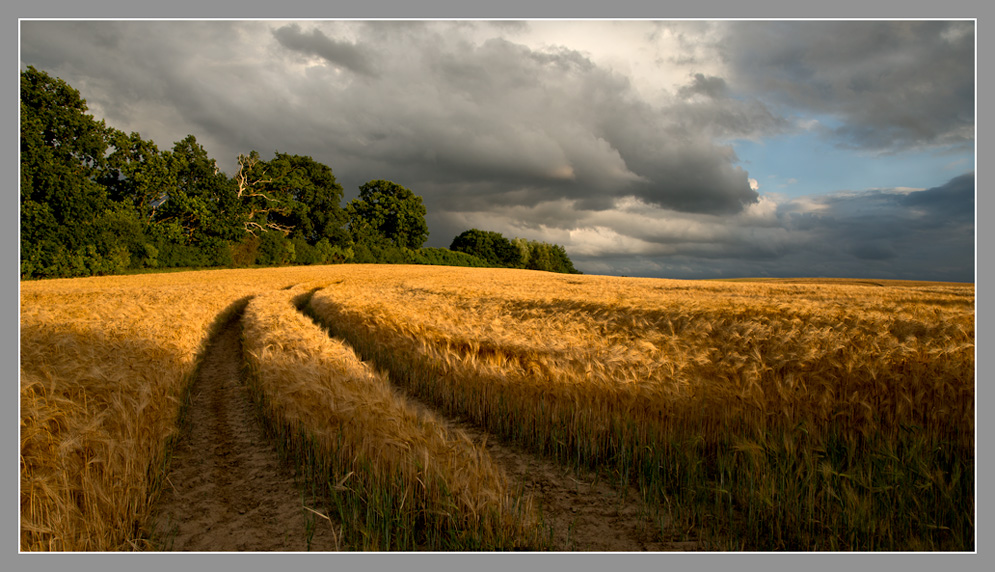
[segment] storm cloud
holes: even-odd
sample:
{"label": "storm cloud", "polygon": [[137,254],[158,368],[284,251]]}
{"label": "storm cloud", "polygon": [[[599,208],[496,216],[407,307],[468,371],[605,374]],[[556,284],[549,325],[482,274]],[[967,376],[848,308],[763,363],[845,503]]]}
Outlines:
{"label": "storm cloud", "polygon": [[619,222],[593,215],[574,237],[585,246],[576,247],[584,261],[612,260],[620,269],[626,258],[630,274],[650,274],[685,278],[753,276],[787,277],[794,276],[864,277],[920,280],[925,275],[937,280],[968,282],[974,281],[975,179],[971,173],[956,177],[940,187],[915,191],[904,189],[880,189],[778,201],[766,197],[753,207],[733,217],[690,216],[672,212],[652,212],[642,208],[618,210]]}
{"label": "storm cloud", "polygon": [[[125,131],[137,131],[165,149],[192,133],[228,173],[233,172],[237,155],[252,150],[304,154],[331,166],[348,199],[370,178],[391,179],[422,195],[428,211],[429,246],[448,246],[454,236],[472,227],[563,244],[582,271],[681,277],[728,275],[867,274],[971,277],[973,266],[973,172],[927,191],[829,190],[816,197],[769,195],[736,144],[815,130],[832,146],[893,155],[911,149],[961,150],[974,148],[973,22],[704,22],[318,21],[22,21],[20,62],[47,71],[80,90],[94,115]],[[909,187],[908,181],[894,180],[894,189]]]}
{"label": "storm cloud", "polygon": [[974,137],[975,44],[974,23],[967,21],[830,22],[810,21],[806,22],[727,22],[728,30],[716,50],[727,62],[735,83],[749,93],[764,94],[774,103],[784,106],[784,114],[803,110],[829,116],[833,122],[823,128],[838,145],[883,152],[926,147],[973,147]]}
{"label": "storm cloud", "polygon": [[298,24],[289,24],[273,30],[273,35],[281,45],[290,50],[296,51],[309,56],[313,55],[322,58],[333,65],[339,65],[354,72],[367,75],[375,75],[373,65],[370,61],[365,50],[355,44],[336,40],[327,36],[320,29],[313,29],[308,33],[304,33]]}

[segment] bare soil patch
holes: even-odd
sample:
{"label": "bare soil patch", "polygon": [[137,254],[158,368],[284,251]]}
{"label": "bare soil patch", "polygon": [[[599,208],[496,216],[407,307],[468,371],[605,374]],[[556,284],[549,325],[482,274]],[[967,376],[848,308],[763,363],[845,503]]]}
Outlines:
{"label": "bare soil patch", "polygon": [[295,481],[293,469],[281,460],[273,440],[267,436],[248,395],[243,379],[240,316],[236,316],[210,341],[192,389],[192,399],[183,433],[174,451],[166,483],[159,501],[154,537],[160,550],[193,551],[333,551],[337,545],[331,521],[308,510],[313,509],[326,516],[328,511],[303,497]]}

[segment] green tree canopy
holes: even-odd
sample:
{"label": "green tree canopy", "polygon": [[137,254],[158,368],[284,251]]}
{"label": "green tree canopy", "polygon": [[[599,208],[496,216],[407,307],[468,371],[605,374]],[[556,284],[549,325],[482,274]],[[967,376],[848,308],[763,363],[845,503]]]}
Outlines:
{"label": "green tree canopy", "polygon": [[157,209],[166,199],[168,191],[177,184],[171,155],[167,152],[161,152],[153,142],[142,139],[139,133],[133,131],[130,135],[111,129],[109,142],[113,149],[107,158],[107,165],[99,181],[106,187],[110,199],[116,202],[126,203],[133,206],[140,220],[147,225],[152,223]]}
{"label": "green tree canopy", "polygon": [[136,132],[125,134],[88,115],[85,100],[68,84],[30,66],[21,73],[20,207],[21,277],[68,277],[121,272],[129,268],[222,266],[260,264],[315,264],[352,261],[473,265],[521,265],[515,257],[524,252],[496,233],[483,233],[489,260],[444,249],[420,249],[428,236],[423,199],[404,187],[387,180],[372,180],[360,187],[360,196],[344,209],[340,205],[343,193],[330,168],[309,157],[276,152],[273,159],[265,162],[256,151],[238,157],[238,172],[232,177],[225,176],[192,134],[174,144],[172,150],[162,150]]}
{"label": "green tree canopy", "polygon": [[524,268],[562,273],[579,274],[580,272],[576,270],[568,256],[563,246],[537,241],[526,241],[528,252],[526,257],[527,261]]}
{"label": "green tree canopy", "polygon": [[347,210],[349,226],[357,243],[376,245],[385,243],[401,248],[417,249],[421,247],[427,239],[429,233],[425,219],[426,209],[420,196],[416,195],[409,189],[387,180],[371,180],[360,187],[360,196],[348,203]]}
{"label": "green tree canopy", "polygon": [[454,238],[449,248],[454,251],[467,253],[479,257],[492,265],[513,268],[522,266],[521,252],[506,238],[502,234],[492,231],[485,231],[477,229],[469,229]]}
{"label": "green tree canopy", "polygon": [[233,181],[220,171],[215,160],[211,158],[192,134],[175,143],[172,152],[172,168],[175,180],[166,192],[164,201],[158,209],[157,221],[165,223],[176,223],[184,229],[185,233],[198,243],[213,239],[232,241],[240,240],[245,234],[241,218],[241,210]]}
{"label": "green tree canopy", "polygon": [[273,161],[263,161],[255,150],[248,155],[239,155],[239,170],[235,177],[235,191],[242,208],[243,229],[253,235],[260,231],[277,230],[288,236],[304,238],[310,245],[315,245],[323,238],[335,244],[342,243],[344,236],[343,226],[347,217],[340,205],[343,189],[337,182],[330,168],[307,156],[292,155],[276,152]]}
{"label": "green tree canopy", "polygon": [[345,237],[344,228],[346,221],[345,211],[341,206],[343,190],[336,180],[331,168],[307,156],[291,155],[278,153],[270,163],[271,168],[278,176],[279,183],[293,204],[290,215],[285,217],[276,215],[292,228],[291,237],[301,237],[311,245],[316,245],[321,239],[326,239],[335,244],[342,242]]}
{"label": "green tree canopy", "polygon": [[563,246],[519,238],[508,240],[498,232],[470,229],[455,237],[449,250],[470,254],[482,259],[494,266],[540,270],[553,272],[578,274]]}
{"label": "green tree canopy", "polygon": [[108,270],[107,257],[120,260],[117,246],[102,244],[96,222],[111,205],[105,187],[97,182],[106,163],[106,153],[111,130],[88,114],[86,102],[77,91],[62,80],[30,66],[21,73],[20,92],[21,129],[20,142],[21,177],[20,199],[21,253],[21,274],[28,276],[80,276]]}

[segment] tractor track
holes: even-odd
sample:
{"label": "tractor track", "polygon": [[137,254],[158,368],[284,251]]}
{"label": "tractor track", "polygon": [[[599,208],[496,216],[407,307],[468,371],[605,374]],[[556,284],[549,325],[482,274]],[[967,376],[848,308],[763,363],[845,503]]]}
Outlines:
{"label": "tractor track", "polygon": [[280,459],[274,440],[266,434],[244,382],[240,314],[233,317],[208,343],[192,386],[192,396],[181,436],[173,452],[163,490],[158,500],[154,539],[162,551],[331,551],[337,548],[337,536],[332,527],[334,522],[311,511],[327,515],[327,511],[303,497],[291,467]]}
{"label": "tractor track", "polygon": [[[649,515],[637,489],[631,486],[614,486],[594,472],[568,467],[517,446],[503,443],[496,435],[464,419],[450,415],[408,391],[373,361],[360,356],[365,362],[387,378],[414,407],[430,411],[451,429],[462,430],[476,444],[485,448],[496,463],[506,473],[513,488],[532,496],[541,511],[545,526],[551,528],[553,551],[637,552],[652,551],[692,551],[701,549],[696,541],[662,541],[659,524]],[[313,292],[296,300],[296,307],[330,335],[349,344],[348,338],[335,336],[307,310]]]}
{"label": "tractor track", "polygon": [[[280,458],[274,438],[267,434],[246,388],[241,336],[241,313],[236,314],[209,340],[192,386],[191,400],[180,436],[173,451],[165,483],[155,508],[153,542],[161,551],[334,551],[340,549],[336,517],[319,501],[305,496],[295,478],[295,469]],[[513,488],[532,496],[550,533],[553,551],[634,552],[696,550],[695,542],[662,542],[659,526],[647,513],[634,487],[615,487],[593,472],[577,470],[500,441],[492,434],[464,420],[450,416],[396,386],[413,406],[431,411],[451,428],[464,431],[474,442],[484,447],[506,474]],[[303,312],[309,298],[297,302]]]}

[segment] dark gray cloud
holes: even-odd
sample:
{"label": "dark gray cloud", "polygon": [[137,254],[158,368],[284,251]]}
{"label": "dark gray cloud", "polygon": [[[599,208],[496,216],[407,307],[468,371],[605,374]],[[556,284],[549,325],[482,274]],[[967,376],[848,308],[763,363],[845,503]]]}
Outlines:
{"label": "dark gray cloud", "polygon": [[710,98],[718,98],[727,97],[730,92],[729,88],[726,82],[723,78],[712,76],[706,76],[701,73],[695,73],[691,83],[682,87],[678,91],[678,95],[684,99],[688,99],[700,94]]}
{"label": "dark gray cloud", "polygon": [[424,190],[441,193],[439,203],[453,209],[481,209],[484,202],[498,205],[510,202],[534,204],[565,197],[577,201],[578,208],[608,209],[618,197],[635,194],[654,204],[695,212],[734,212],[757,198],[730,148],[711,142],[712,134],[759,129],[751,124],[777,124],[776,120],[756,102],[729,102],[727,116],[720,117],[704,108],[717,110],[723,106],[713,101],[698,104],[679,99],[660,107],[636,99],[627,79],[599,67],[579,52],[561,48],[541,52],[501,39],[490,39],[476,45],[458,38],[438,38],[420,50],[420,61],[395,65],[389,75],[405,90],[395,95],[369,94],[361,83],[338,97],[339,104],[347,107],[354,97],[367,115],[379,111],[387,122],[404,113],[396,128],[364,139],[365,153],[388,169],[404,170],[410,181]]}
{"label": "dark gray cloud", "polygon": [[973,172],[956,177],[942,186],[916,192],[870,191],[822,197],[802,205],[800,201],[789,202],[780,208],[779,217],[793,238],[793,245],[780,263],[773,266],[781,276],[808,266],[807,275],[823,275],[827,272],[839,276],[917,279],[926,275],[941,280],[974,281],[975,179]]}
{"label": "dark gray cloud", "polygon": [[972,21],[832,21],[784,22],[730,22],[718,50],[730,64],[736,86],[797,111],[824,114],[839,124],[829,124],[827,134],[842,146],[888,152],[912,148],[943,146],[957,147],[974,146],[974,75],[975,27]]}
{"label": "dark gray cloud", "polygon": [[764,198],[735,215],[684,213],[653,207],[635,199],[620,202],[613,211],[595,212],[573,212],[573,218],[520,210],[491,214],[490,222],[511,235],[527,227],[520,222],[529,219],[546,239],[565,242],[577,266],[584,271],[679,278],[710,278],[748,276],[813,276],[941,280],[970,282],[974,280],[975,180],[971,172],[937,187],[919,191],[884,189],[788,199]]}
{"label": "dark gray cloud", "polygon": [[[659,105],[638,99],[627,78],[600,67],[581,52],[556,46],[538,50],[496,36],[479,42],[466,33],[478,27],[424,22],[361,22],[349,28],[354,36],[376,38],[369,42],[336,39],[339,23],[314,22],[310,24],[227,23],[212,34],[211,23],[163,22],[74,23],[34,22],[24,26],[22,61],[85,80],[111,123],[141,126],[156,123],[154,101],[172,102],[171,113],[182,117],[160,120],[176,127],[185,123],[199,137],[212,138],[231,159],[218,158],[229,169],[237,152],[302,149],[328,162],[351,183],[389,174],[426,194],[426,202],[458,208],[476,208],[481,202],[544,201],[568,197],[584,208],[609,208],[618,197],[634,194],[654,204],[692,212],[734,212],[757,198],[730,147],[711,142],[714,135],[758,131],[756,124],[777,122],[756,100],[743,104],[726,97],[696,103],[680,97]],[[299,58],[303,53],[334,65],[310,67]],[[336,73],[337,66],[369,77],[361,81]],[[174,132],[165,146],[186,134]],[[106,48],[107,36],[114,37],[115,48]],[[267,35],[276,41],[266,48]]]}
{"label": "dark gray cloud", "polygon": [[942,186],[922,191],[909,193],[900,204],[918,213],[923,213],[919,218],[928,224],[948,224],[952,222],[958,224],[973,221],[975,213],[975,178],[973,172],[956,177]]}
{"label": "dark gray cloud", "polygon": [[375,68],[368,55],[362,48],[353,43],[342,41],[338,41],[325,35],[321,30],[314,28],[308,33],[303,32],[300,25],[293,23],[280,27],[273,31],[273,36],[286,48],[303,54],[321,57],[332,64],[344,67],[358,73],[368,75],[375,75]]}
{"label": "dark gray cloud", "polygon": [[137,131],[156,142],[160,148],[167,148],[192,133],[225,168],[232,169],[236,155],[255,148],[265,151],[269,145],[258,145],[280,131],[280,125],[294,125],[276,112],[286,108],[285,82],[278,81],[279,66],[260,58],[260,49],[247,48],[246,41],[270,35],[261,23],[214,21],[24,21],[21,25],[21,61],[58,76],[80,91],[93,114],[124,131]]}

